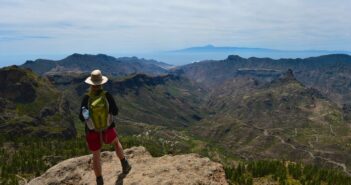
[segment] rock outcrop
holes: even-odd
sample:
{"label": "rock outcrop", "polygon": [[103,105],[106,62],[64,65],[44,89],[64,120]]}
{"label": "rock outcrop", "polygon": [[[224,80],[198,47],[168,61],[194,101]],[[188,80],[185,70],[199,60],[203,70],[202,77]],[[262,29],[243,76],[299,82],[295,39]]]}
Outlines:
{"label": "rock outcrop", "polygon": [[[101,156],[102,162],[102,171],[104,179],[106,185],[140,185],[138,184],[153,185],[160,184],[175,185],[179,184],[184,185],[188,184],[215,185],[222,185],[227,184],[224,171],[222,165],[211,161],[207,158],[203,158],[196,154],[189,154],[172,156],[168,155],[160,157],[153,157],[148,153],[144,147],[133,147],[124,151],[132,166],[132,170],[126,175],[122,174],[119,160],[114,152],[102,152]],[[29,185],[52,185],[60,184],[73,185],[84,184],[91,185],[96,184],[92,166],[92,155],[88,155],[66,160],[54,166],[48,170],[41,176],[36,178],[29,182]]]}

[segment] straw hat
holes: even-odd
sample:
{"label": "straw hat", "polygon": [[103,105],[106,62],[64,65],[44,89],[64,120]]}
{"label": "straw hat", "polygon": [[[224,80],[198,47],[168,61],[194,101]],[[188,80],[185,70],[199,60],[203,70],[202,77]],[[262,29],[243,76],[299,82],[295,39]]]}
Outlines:
{"label": "straw hat", "polygon": [[105,76],[103,76],[100,70],[94,70],[91,72],[91,76],[86,79],[85,82],[86,83],[92,85],[100,85],[105,84],[108,80],[109,79]]}

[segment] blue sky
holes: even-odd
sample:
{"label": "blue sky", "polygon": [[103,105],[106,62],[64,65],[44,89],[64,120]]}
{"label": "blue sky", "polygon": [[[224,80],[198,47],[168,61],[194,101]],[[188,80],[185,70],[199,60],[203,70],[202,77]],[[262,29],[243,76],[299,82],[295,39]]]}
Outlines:
{"label": "blue sky", "polygon": [[351,21],[350,0],[208,0],[176,0],[170,1],[158,0],[31,0],[0,0],[0,65],[6,65],[10,63],[23,63],[26,59],[45,58],[51,58],[56,59],[74,53],[104,53],[116,56],[141,54],[211,44],[218,46],[254,47],[291,50],[317,49],[330,50],[351,50]]}

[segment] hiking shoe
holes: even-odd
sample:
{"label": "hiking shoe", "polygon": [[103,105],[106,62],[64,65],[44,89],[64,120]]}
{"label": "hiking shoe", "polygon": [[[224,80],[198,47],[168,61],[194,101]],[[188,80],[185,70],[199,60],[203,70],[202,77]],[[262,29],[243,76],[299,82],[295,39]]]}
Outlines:
{"label": "hiking shoe", "polygon": [[96,178],[97,185],[103,185],[104,184],[103,177],[101,176],[97,177]]}
{"label": "hiking shoe", "polygon": [[121,162],[122,166],[122,170],[123,174],[128,174],[131,169],[131,165],[129,164],[127,159],[122,159]]}

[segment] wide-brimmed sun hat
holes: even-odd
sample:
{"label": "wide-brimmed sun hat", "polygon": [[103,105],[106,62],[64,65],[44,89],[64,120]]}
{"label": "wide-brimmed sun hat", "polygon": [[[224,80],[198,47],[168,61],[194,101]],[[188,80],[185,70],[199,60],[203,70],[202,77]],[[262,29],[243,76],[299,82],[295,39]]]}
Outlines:
{"label": "wide-brimmed sun hat", "polygon": [[92,71],[90,76],[85,80],[85,83],[92,85],[100,85],[105,84],[108,80],[108,78],[107,77],[102,75],[101,71],[97,69]]}

